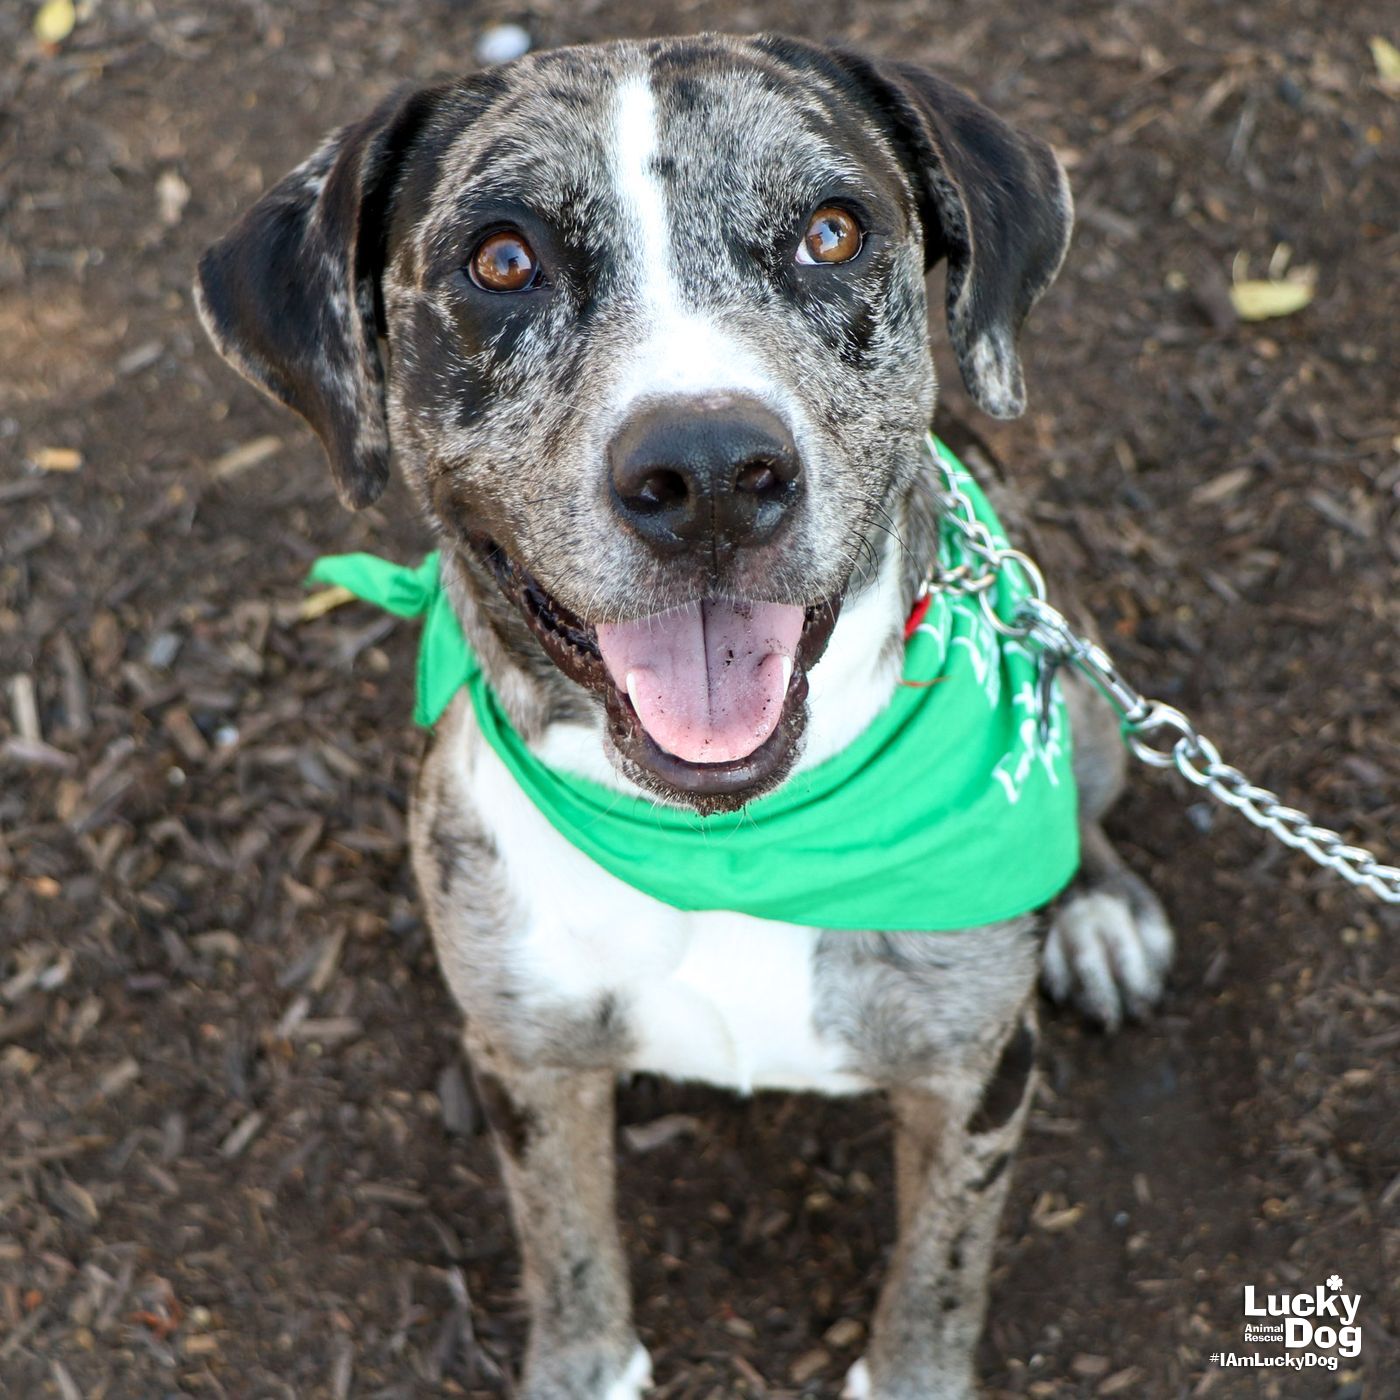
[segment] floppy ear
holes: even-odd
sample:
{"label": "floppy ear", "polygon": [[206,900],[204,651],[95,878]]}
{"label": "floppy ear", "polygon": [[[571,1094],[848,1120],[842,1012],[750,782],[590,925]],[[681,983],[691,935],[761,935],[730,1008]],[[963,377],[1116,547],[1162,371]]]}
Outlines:
{"label": "floppy ear", "polygon": [[393,95],[363,120],[334,133],[317,152],[263,196],[200,260],[195,295],[201,320],[219,351],[249,380],[304,417],[322,439],[342,502],[356,510],[376,500],[387,484],[389,447],[384,407],[384,376],[377,346],[382,316],[379,295],[394,180],[401,158],[435,105],[438,89]]}
{"label": "floppy ear", "polygon": [[882,117],[913,180],[924,228],[928,267],[945,257],[949,332],[965,384],[979,406],[995,418],[1017,417],[1025,408],[1024,382],[1016,342],[1022,320],[1056,276],[1068,246],[1073,218],[1072,199],[1064,172],[1048,144],[1011,127],[947,80],[911,64],[874,61],[848,53],[843,55]]}

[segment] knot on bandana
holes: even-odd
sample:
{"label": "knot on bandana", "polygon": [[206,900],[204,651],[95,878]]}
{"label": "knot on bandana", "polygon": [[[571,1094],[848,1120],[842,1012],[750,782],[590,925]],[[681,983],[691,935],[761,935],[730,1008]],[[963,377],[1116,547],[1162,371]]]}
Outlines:
{"label": "knot on bandana", "polygon": [[441,581],[440,553],[431,551],[417,567],[402,566],[366,552],[324,557],[314,562],[307,581],[341,587],[361,599],[402,618],[425,617],[417,661],[414,722],[428,728],[437,721],[459,689],[480,678],[480,666],[467,643]]}
{"label": "knot on bandana", "polygon": [[[1041,728],[1038,659],[1024,643],[993,628],[976,598],[933,591],[909,617],[902,680],[885,708],[858,738],[829,760],[794,774],[777,791],[736,812],[703,816],[622,792],[545,764],[514,730],[480,668],[442,585],[436,552],[411,569],[364,553],[323,558],[311,569],[311,581],[340,586],[400,617],[425,617],[417,664],[416,723],[431,726],[464,686],[489,749],[479,761],[499,760],[546,819],[579,850],[626,883],[680,910],[724,910],[829,929],[927,931],[964,929],[1039,909],[1063,889],[1079,865],[1078,822],[1068,717],[1058,682],[1052,684],[1048,722]],[[1006,539],[985,495],[942,443],[934,445],[999,545]],[[937,541],[944,569],[972,562],[957,531],[945,525]],[[1016,581],[1003,576],[998,613],[1009,619],[1021,601]]]}

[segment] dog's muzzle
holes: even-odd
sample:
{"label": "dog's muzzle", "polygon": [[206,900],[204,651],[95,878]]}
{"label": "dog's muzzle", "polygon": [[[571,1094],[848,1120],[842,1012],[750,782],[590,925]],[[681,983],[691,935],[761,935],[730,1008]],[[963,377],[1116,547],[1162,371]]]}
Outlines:
{"label": "dog's muzzle", "polygon": [[607,447],[605,489],[618,528],[635,537],[691,601],[619,621],[593,621],[573,613],[490,538],[477,541],[501,588],[517,603],[549,654],[565,673],[604,697],[613,747],[664,791],[713,808],[736,805],[780,779],[792,761],[805,720],[806,670],[822,653],[839,609],[840,596],[772,602],[770,572],[805,488],[802,461],[791,430],[779,416],[758,400],[729,392],[645,401],[634,409]]}

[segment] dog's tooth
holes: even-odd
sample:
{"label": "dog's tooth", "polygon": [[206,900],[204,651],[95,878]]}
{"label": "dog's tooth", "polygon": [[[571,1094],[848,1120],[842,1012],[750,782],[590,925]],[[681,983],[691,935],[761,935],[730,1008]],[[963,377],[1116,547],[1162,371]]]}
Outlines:
{"label": "dog's tooth", "polygon": [[635,672],[629,670],[626,675],[626,688],[629,699],[634,709],[639,711],[636,685]]}
{"label": "dog's tooth", "polygon": [[792,676],[794,668],[794,662],[791,657],[785,656],[782,659],[782,689],[785,694]]}

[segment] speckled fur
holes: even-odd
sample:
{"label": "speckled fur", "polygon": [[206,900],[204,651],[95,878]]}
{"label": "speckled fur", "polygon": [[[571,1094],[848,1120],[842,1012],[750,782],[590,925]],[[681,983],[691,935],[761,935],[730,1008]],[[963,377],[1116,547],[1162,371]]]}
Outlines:
{"label": "speckled fur", "polygon": [[[924,272],[946,261],[949,333],[972,396],[998,416],[1015,415],[1025,401],[1015,343],[1021,320],[1053,278],[1069,241],[1068,187],[1047,146],[1012,129],[934,74],[771,36],[715,36],[561,50],[388,101],[288,175],[200,264],[200,313],[221,351],[251,380],[302,413],[323,438],[342,497],[354,507],[383,490],[390,448],[438,538],[461,623],[514,725],[529,743],[620,789],[677,801],[610,748],[598,701],[558,671],[467,542],[487,533],[563,604],[590,621],[636,618],[703,592],[804,604],[845,594],[845,613],[815,669],[807,715],[810,762],[887,699],[896,675],[902,622],[932,549],[938,520],[920,445],[937,390],[929,351]],[[699,1074],[739,1086],[888,1091],[895,1111],[900,1242],[850,1394],[875,1400],[959,1400],[972,1394],[991,1246],[1034,1082],[1035,988],[1045,919],[937,935],[833,933],[656,906],[558,844],[499,767],[459,695],[440,723],[414,797],[413,861],[511,1193],[533,1322],[521,1393],[529,1400],[630,1400],[647,1384],[613,1215],[612,1081],[636,1068]],[[741,381],[790,426],[807,484],[794,517],[772,544],[715,559],[660,559],[616,526],[599,469],[610,439],[631,408],[662,390],[677,340],[695,352],[668,371],[703,383]],[[1121,781],[1120,745],[1104,710],[1071,685],[1086,853],[1086,884],[1049,921],[1056,989],[1111,1025],[1159,992],[1171,935],[1155,899],[1129,875],[1097,826]],[[676,1047],[662,1047],[646,998],[671,993],[710,944],[790,959],[769,990],[773,1024],[795,1026],[786,1058],[771,1025],[721,1067],[677,1068]],[[639,177],[662,190],[670,237],[667,323],[621,175],[617,115],[623,92],[641,95],[655,133]],[[485,229],[519,223],[550,272],[548,294],[484,301],[466,286],[461,269]],[[816,204],[838,196],[860,206],[868,239],[859,267],[796,273],[791,263],[802,221]]]}

